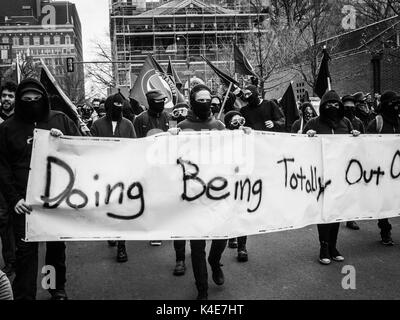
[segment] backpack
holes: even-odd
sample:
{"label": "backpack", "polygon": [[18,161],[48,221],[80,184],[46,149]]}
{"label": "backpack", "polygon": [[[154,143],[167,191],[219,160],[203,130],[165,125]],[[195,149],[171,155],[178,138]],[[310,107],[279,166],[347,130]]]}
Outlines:
{"label": "backpack", "polygon": [[382,132],[383,128],[383,123],[384,125],[383,118],[381,115],[377,115],[376,118],[376,129],[378,134],[380,134]]}

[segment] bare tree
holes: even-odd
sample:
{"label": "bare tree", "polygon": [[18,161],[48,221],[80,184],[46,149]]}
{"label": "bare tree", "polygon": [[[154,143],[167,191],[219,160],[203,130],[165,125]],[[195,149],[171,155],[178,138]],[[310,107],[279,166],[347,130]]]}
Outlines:
{"label": "bare tree", "polygon": [[368,24],[380,21],[391,17],[400,14],[400,2],[397,0],[354,0],[354,6],[358,12],[358,16],[362,18]]}

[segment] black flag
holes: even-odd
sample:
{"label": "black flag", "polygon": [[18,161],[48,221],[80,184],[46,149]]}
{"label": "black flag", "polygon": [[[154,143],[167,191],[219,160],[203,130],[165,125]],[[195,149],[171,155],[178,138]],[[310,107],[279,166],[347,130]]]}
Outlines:
{"label": "black flag", "polygon": [[298,119],[299,119],[299,113],[295,96],[292,84],[291,82],[280,102],[280,104],[284,112],[285,117],[286,121],[286,125],[285,126],[286,132],[291,132],[291,128],[294,122]]}
{"label": "black flag", "polygon": [[234,54],[235,68],[235,72],[242,75],[249,75],[253,76],[255,75],[253,69],[248,60],[244,55],[240,49],[235,43],[234,46]]}
{"label": "black flag", "polygon": [[317,95],[321,98],[325,93],[328,89],[329,85],[328,84],[330,80],[331,82],[331,77],[329,69],[329,62],[331,58],[330,57],[327,51],[326,47],[324,47],[323,52],[323,57],[319,71],[317,79],[314,90]]}
{"label": "black flag", "polygon": [[203,56],[201,56],[210,67],[220,78],[224,83],[227,86],[229,86],[231,82],[232,83],[237,86],[239,86],[239,83],[231,77],[220,70],[211,63],[208,59]]}
{"label": "black flag", "polygon": [[175,84],[178,90],[181,90],[183,84],[178,75],[175,69],[172,64],[171,58],[169,56],[169,62],[167,70],[167,74],[171,77]]}
{"label": "black flag", "polygon": [[52,111],[53,110],[60,111],[66,114],[78,127],[83,135],[90,135],[90,131],[84,123],[78,114],[76,106],[74,105],[58,84],[56,80],[51,73],[41,58],[41,64],[42,68],[40,77],[40,81],[45,88],[48,94]]}

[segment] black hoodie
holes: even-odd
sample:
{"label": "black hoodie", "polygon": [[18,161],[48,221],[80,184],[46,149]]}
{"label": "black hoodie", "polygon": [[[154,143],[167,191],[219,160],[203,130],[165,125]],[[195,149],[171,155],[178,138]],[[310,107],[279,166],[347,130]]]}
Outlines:
{"label": "black hoodie", "polygon": [[[26,79],[20,83],[16,92],[15,115],[0,125],[0,190],[3,194],[12,209],[18,201],[25,198],[31,158],[33,135],[34,128],[49,130],[53,128],[61,131],[64,135],[75,136],[80,136],[79,130],[73,122],[64,113],[50,110],[48,95],[41,83],[33,79]],[[22,91],[28,87],[37,89],[42,92],[45,107],[43,110],[41,119],[36,122],[28,117],[24,113],[21,104]]]}
{"label": "black hoodie", "polygon": [[[336,92],[332,90],[333,91],[329,91],[322,97],[320,105],[320,116],[315,118],[311,119],[303,129],[303,133],[307,133],[307,131],[312,130],[316,131],[319,134],[349,134],[353,131],[353,127],[349,119],[344,117],[344,106],[341,101],[340,98]],[[326,106],[328,102],[335,102],[339,103],[339,110],[337,118],[333,121],[328,117],[327,112],[327,108]]]}

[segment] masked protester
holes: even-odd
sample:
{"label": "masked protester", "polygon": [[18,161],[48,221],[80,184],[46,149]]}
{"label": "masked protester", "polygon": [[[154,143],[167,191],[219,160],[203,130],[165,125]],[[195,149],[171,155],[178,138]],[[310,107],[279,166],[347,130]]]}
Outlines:
{"label": "masked protester", "polygon": [[[388,91],[381,95],[380,101],[379,112],[375,119],[370,122],[367,128],[367,133],[372,134],[400,134],[400,121],[399,117],[400,113],[400,98],[394,91]],[[394,241],[392,240],[391,233],[392,227],[388,219],[382,219],[378,221],[378,225],[381,231],[381,243],[384,245],[390,246],[394,245]]]}
{"label": "masked protester", "polygon": [[[9,209],[13,215],[12,219],[16,243],[16,261],[15,270],[16,276],[13,284],[14,296],[15,300],[34,300],[36,297],[38,265],[38,243],[24,242],[25,236],[25,214],[32,212],[29,204],[25,202],[27,184],[31,158],[34,128],[56,131],[62,134],[79,137],[80,133],[74,122],[61,112],[50,110],[48,94],[40,82],[33,79],[26,79],[21,82],[16,90],[15,115],[0,125],[0,189],[7,200]],[[47,242],[45,264],[55,266],[56,276],[56,288],[49,290],[54,300],[64,300],[68,298],[65,292],[66,273],[65,256],[65,242]]]}
{"label": "masked protester", "polygon": [[293,124],[292,126],[291,133],[297,133],[302,134],[305,126],[311,119],[316,117],[318,116],[314,108],[311,103],[307,102],[304,102],[300,107],[300,111],[301,115],[300,119],[296,120]]}
{"label": "masked protester", "polygon": [[224,124],[220,121],[215,119],[212,115],[211,100],[211,91],[207,86],[203,85],[196,85],[192,90],[190,96],[190,104],[191,108],[188,113],[187,119],[180,123],[178,126],[180,129],[184,130],[188,129],[198,131],[203,130],[224,130],[225,128]]}
{"label": "masked protester", "polygon": [[[12,224],[12,216],[9,212],[6,201],[2,193],[0,191],[0,236],[2,244],[2,254],[5,265],[2,270],[9,278],[14,274],[15,260],[15,243]],[[8,82],[0,89],[0,100],[1,104],[0,115],[0,123],[2,123],[14,115],[15,101],[15,96],[17,88],[16,84],[12,82]]]}
{"label": "masked protester", "polygon": [[222,106],[222,102],[220,98],[217,96],[213,96],[211,101],[211,105],[212,115],[213,113],[214,117],[217,117],[220,111]]}
{"label": "masked protester", "polygon": [[[344,117],[344,107],[340,98],[335,91],[329,91],[321,98],[320,109],[320,116],[312,119],[307,123],[302,133],[306,133],[310,135],[313,133],[322,134],[349,134],[353,132],[351,121]],[[320,251],[319,262],[322,264],[327,265],[331,263],[331,259],[340,262],[344,261],[344,258],[337,249],[337,240],[339,229],[339,223],[332,223],[328,224],[322,224],[318,225],[318,229],[320,245]]]}
{"label": "masked protester", "polygon": [[[138,138],[142,138],[153,135],[159,133],[168,131],[169,127],[169,117],[168,113],[164,110],[167,97],[161,90],[152,90],[148,92],[147,91],[146,96],[149,108],[136,117],[133,124]],[[163,242],[156,240],[158,241],[150,241],[150,245],[155,246],[161,246]]]}
{"label": "masked protester", "polygon": [[[228,247],[232,249],[237,249],[237,260],[240,262],[248,262],[248,253],[246,248],[247,238],[246,236],[237,238],[229,239],[228,243]],[[240,112],[236,111],[230,111],[225,115],[224,119],[225,125],[228,130],[238,130],[242,128],[246,123],[243,117]]]}
{"label": "masked protester", "polygon": [[345,117],[351,121],[353,128],[363,134],[365,133],[365,128],[363,123],[356,115],[356,100],[353,96],[349,95],[347,95],[342,97],[342,102],[344,106],[344,111]]}
{"label": "masked protester", "polygon": [[285,123],[285,119],[283,114],[278,105],[272,101],[269,101],[260,99],[257,88],[257,87],[252,85],[247,87],[244,91],[244,99],[248,104],[240,110],[241,113],[245,119],[247,125],[254,130],[265,131],[272,131],[279,132],[284,130]]}
{"label": "masked protester", "polygon": [[168,113],[164,110],[165,102],[167,98],[163,92],[159,90],[153,90],[148,92],[147,92],[146,96],[149,106],[148,110],[143,112],[135,118],[134,123],[135,130],[138,138],[141,138],[159,133],[168,131],[169,127],[169,117]]}
{"label": "masked protester", "polygon": [[368,106],[366,97],[363,92],[358,92],[353,95],[353,96],[355,100],[355,111],[354,115],[361,120],[365,128],[368,126],[369,122],[373,119],[374,115],[372,111]]}
{"label": "masked protester", "polygon": [[[190,97],[190,103],[191,109],[188,114],[187,119],[177,125],[182,130],[200,131],[205,130],[225,130],[224,124],[212,116],[211,107],[211,91],[206,85],[197,85],[191,90]],[[190,240],[192,265],[198,293],[197,300],[204,300],[208,298],[208,277],[206,259],[206,251],[205,253],[206,244],[206,240]],[[212,278],[217,285],[223,285],[224,281],[224,275],[221,268],[220,261],[223,252],[226,246],[226,240],[213,240],[209,254],[208,261],[212,270]],[[184,264],[184,260],[179,262]]]}
{"label": "masked protester", "polygon": [[[125,102],[128,102],[118,93],[109,97],[108,97],[105,103],[106,115],[94,123],[91,129],[91,134],[96,137],[108,137],[131,138],[136,138],[136,134],[133,125],[131,121],[123,117],[123,107]],[[127,256],[125,241],[109,241],[110,246],[117,246],[117,254],[116,261],[122,263],[128,261],[128,254]]]}
{"label": "masked protester", "polygon": [[188,104],[184,103],[177,103],[179,104],[175,105],[170,115],[172,120],[173,121],[174,121],[178,124],[185,120],[188,114],[188,112],[190,108]]}

